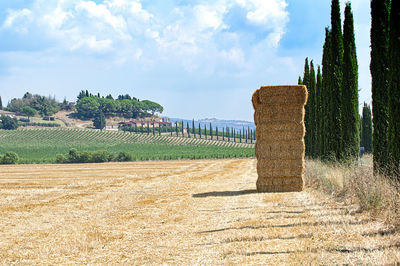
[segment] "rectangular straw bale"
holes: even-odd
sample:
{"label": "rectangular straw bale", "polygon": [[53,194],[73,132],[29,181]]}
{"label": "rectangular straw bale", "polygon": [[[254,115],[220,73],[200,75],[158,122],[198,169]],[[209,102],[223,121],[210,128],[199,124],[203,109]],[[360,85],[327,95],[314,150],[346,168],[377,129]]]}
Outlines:
{"label": "rectangular straw bale", "polygon": [[267,185],[285,185],[298,184],[302,184],[302,180],[297,177],[290,177],[284,176],[286,177],[266,177],[262,179],[264,184]]}
{"label": "rectangular straw bale", "polygon": [[264,86],[259,89],[257,94],[254,94],[252,99],[253,105],[264,104],[275,104],[279,103],[284,104],[299,104],[304,105],[307,101],[308,95],[306,86],[302,85],[287,85],[285,86]]}
{"label": "rectangular straw bale", "polygon": [[256,151],[258,179],[256,184],[258,192],[276,192],[299,191],[303,190],[303,177],[305,170],[304,156],[305,152],[304,139],[305,132],[304,123],[305,110],[304,107],[308,97],[306,87],[302,85],[298,86],[268,86],[262,87],[253,94],[252,103],[255,110],[254,117],[256,127]]}
{"label": "rectangular straw bale", "polygon": [[293,122],[272,122],[268,123],[258,124],[256,131],[256,138],[258,139],[275,141],[284,140],[303,140],[305,133],[305,128],[303,123]]}
{"label": "rectangular straw bale", "polygon": [[303,105],[295,104],[284,104],[286,105],[280,104],[271,105],[263,104],[259,104],[255,113],[257,117],[256,119],[258,124],[268,123],[273,122],[291,122],[289,121],[300,123],[304,121],[305,110]]}
{"label": "rectangular straw bale", "polygon": [[304,173],[304,163],[302,159],[296,160],[285,160],[281,159],[276,160],[270,159],[258,159],[257,165],[257,169],[258,175],[262,177],[287,176],[287,177],[296,176],[301,177]]}
{"label": "rectangular straw bale", "polygon": [[258,179],[256,185],[257,185],[257,189],[258,191],[269,192],[285,192],[298,191],[302,191],[303,189],[303,182],[296,184],[279,185],[275,184],[271,184],[265,183],[265,180],[263,179]]}
{"label": "rectangular straw bale", "polygon": [[305,145],[303,140],[285,141],[287,142],[279,141],[267,141],[263,139],[256,142],[256,157],[260,159],[287,159],[291,160],[296,159],[303,159],[305,151]]}

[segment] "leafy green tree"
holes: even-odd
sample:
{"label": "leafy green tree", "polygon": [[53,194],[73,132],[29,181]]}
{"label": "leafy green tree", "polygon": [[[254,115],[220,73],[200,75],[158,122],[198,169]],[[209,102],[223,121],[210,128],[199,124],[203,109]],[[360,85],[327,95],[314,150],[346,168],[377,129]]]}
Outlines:
{"label": "leafy green tree", "polygon": [[372,118],[371,109],[369,105],[367,105],[364,101],[363,112],[362,110],[361,137],[361,146],[365,147],[365,152],[372,152]]}
{"label": "leafy green tree", "polygon": [[359,112],[358,105],[359,107],[358,94],[358,67],[354,31],[353,14],[351,8],[351,4],[346,2],[344,23],[343,40],[344,53],[343,56],[343,76],[342,99],[342,123],[344,159],[349,160],[353,160],[358,159],[360,143],[359,124]]}
{"label": "leafy green tree", "polygon": [[100,109],[97,113],[97,114],[93,121],[93,124],[96,129],[100,129],[100,130],[104,129],[104,128],[106,125],[105,117],[103,112]]}
{"label": "leafy green tree", "polygon": [[38,112],[34,109],[28,106],[26,106],[21,109],[21,114],[28,117],[28,119],[29,121],[31,116],[32,117],[36,115],[37,113]]}
{"label": "leafy green tree", "polygon": [[88,97],[85,92],[83,89],[82,92],[81,90],[77,97],[77,101],[78,101],[85,97]]}
{"label": "leafy green tree", "polygon": [[121,116],[125,118],[132,118],[133,116],[133,105],[132,101],[127,99],[122,99],[124,100],[120,100],[116,101],[116,112],[117,112],[119,116]]}
{"label": "leafy green tree", "polygon": [[391,174],[395,176],[400,182],[400,75],[400,6],[400,2],[393,0],[391,3],[390,18],[389,51],[390,66],[389,93],[389,162],[389,166],[391,169]]}
{"label": "leafy green tree", "polygon": [[14,130],[18,128],[18,122],[16,118],[12,118],[8,116],[0,116],[1,124],[1,128],[7,130]]}
{"label": "leafy green tree", "polygon": [[374,172],[384,171],[387,164],[388,136],[389,111],[388,106],[389,98],[388,94],[389,76],[389,32],[390,0],[371,0],[371,59],[370,68],[372,80],[372,99],[373,121],[373,152]]}
{"label": "leafy green tree", "polygon": [[95,117],[98,113],[100,106],[99,102],[93,97],[86,97],[80,100],[79,100],[76,106],[77,111],[80,118],[83,119],[90,119]]}

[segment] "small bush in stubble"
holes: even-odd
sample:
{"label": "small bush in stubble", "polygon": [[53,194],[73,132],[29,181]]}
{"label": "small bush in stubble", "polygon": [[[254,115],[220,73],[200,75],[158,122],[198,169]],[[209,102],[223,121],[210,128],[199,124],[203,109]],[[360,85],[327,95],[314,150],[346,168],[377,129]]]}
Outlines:
{"label": "small bush in stubble", "polygon": [[19,160],[19,158],[17,154],[13,152],[7,152],[4,156],[0,156],[0,163],[3,164],[17,164]]}
{"label": "small bush in stubble", "polygon": [[132,155],[126,152],[120,152],[117,157],[116,159],[119,163],[120,162],[132,161]]}
{"label": "small bush in stubble", "polygon": [[57,154],[56,157],[56,163],[60,163],[58,164],[65,163],[66,161],[66,159],[64,155],[62,154]]}

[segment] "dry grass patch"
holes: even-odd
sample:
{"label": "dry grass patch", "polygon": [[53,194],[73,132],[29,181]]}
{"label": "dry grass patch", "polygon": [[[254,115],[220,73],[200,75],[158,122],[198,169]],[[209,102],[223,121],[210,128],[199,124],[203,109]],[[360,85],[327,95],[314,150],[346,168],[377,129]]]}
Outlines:
{"label": "dry grass patch", "polygon": [[390,226],[397,229],[400,229],[400,191],[398,183],[382,175],[373,175],[372,156],[367,154],[358,163],[350,165],[346,165],[331,163],[326,163],[316,160],[308,160],[306,164],[306,170],[305,181],[307,186],[322,191],[326,194],[333,196],[338,200],[358,205],[358,212],[369,212],[373,217],[384,220]]}

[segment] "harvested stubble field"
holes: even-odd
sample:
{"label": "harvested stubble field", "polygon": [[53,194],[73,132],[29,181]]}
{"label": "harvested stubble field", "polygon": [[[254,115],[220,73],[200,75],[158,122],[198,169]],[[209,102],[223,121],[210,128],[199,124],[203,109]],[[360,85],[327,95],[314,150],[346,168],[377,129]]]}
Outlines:
{"label": "harvested stubble field", "polygon": [[170,161],[69,165],[30,165],[0,166],[0,264],[58,264],[62,263],[99,264],[228,264],[236,263],[257,264],[380,264],[400,262],[399,233],[387,230],[383,224],[355,211],[357,206],[340,204],[312,190],[295,193],[256,194],[255,190],[256,174],[256,159],[228,159],[224,160]]}

